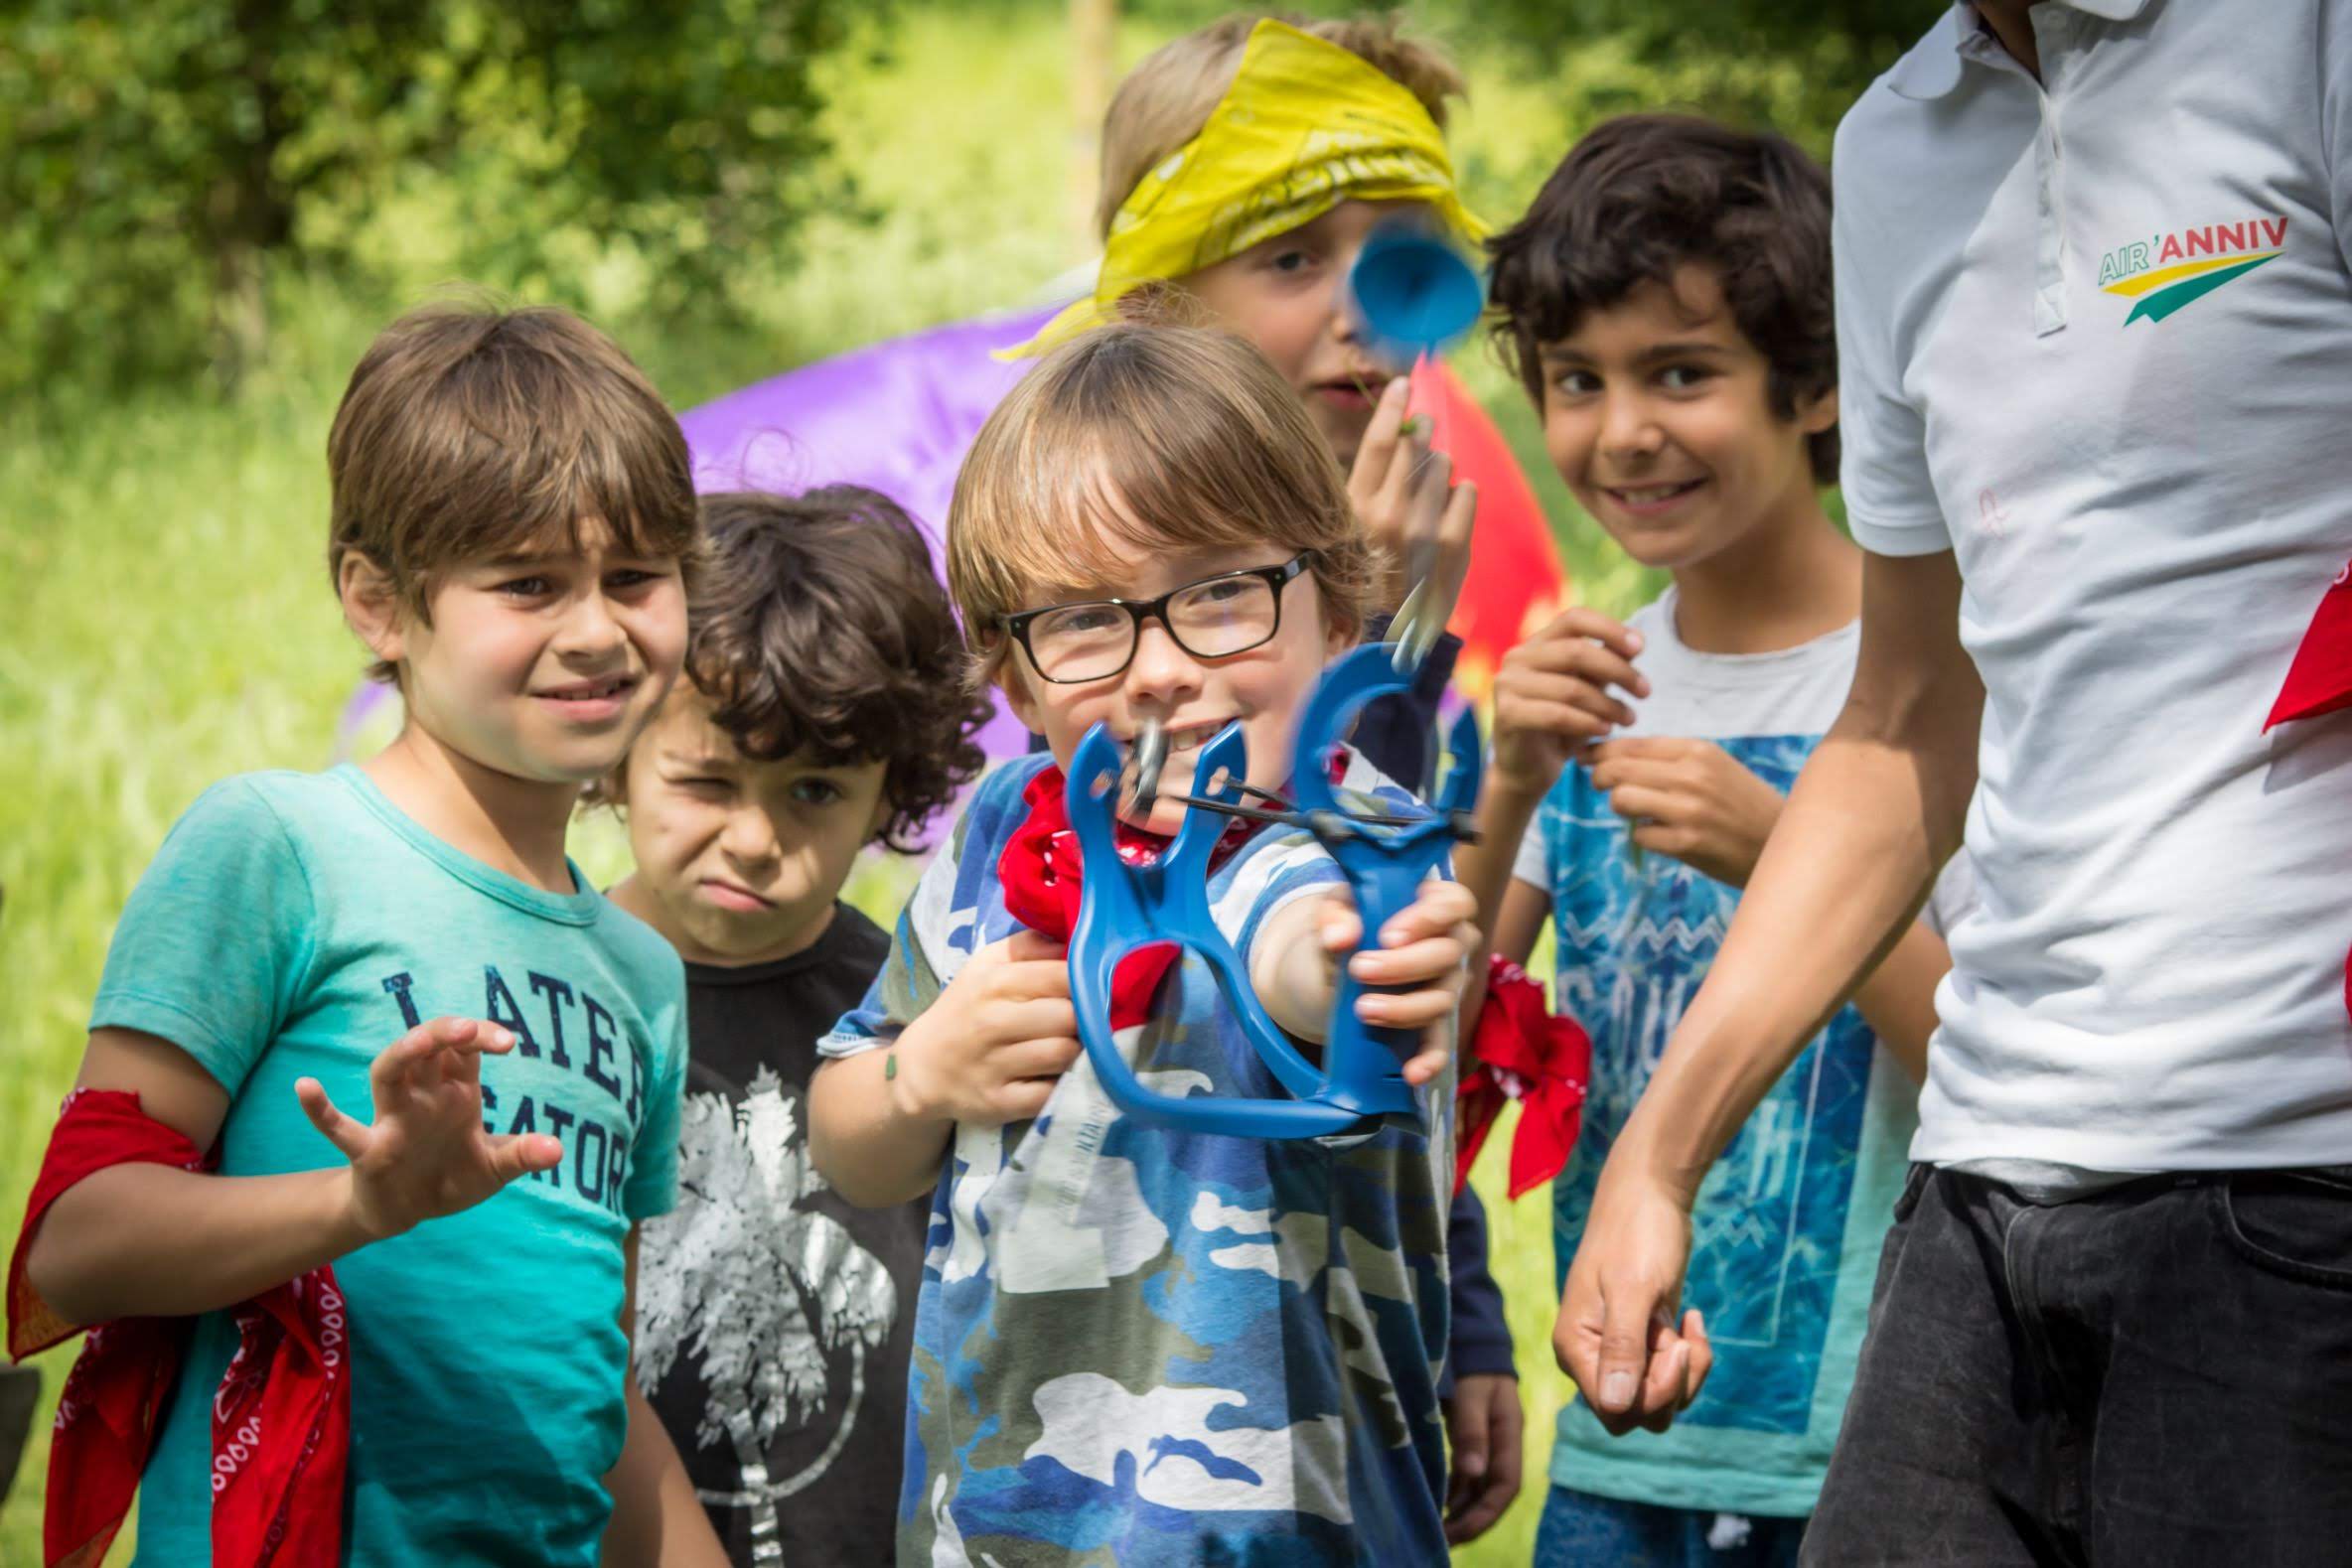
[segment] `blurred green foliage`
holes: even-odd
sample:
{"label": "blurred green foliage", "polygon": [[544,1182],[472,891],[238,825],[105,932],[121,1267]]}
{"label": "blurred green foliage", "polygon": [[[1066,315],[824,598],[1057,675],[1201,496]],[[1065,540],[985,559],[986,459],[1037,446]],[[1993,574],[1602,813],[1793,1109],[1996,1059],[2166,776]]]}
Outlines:
{"label": "blurred green foliage", "polygon": [[[454,277],[583,309],[602,320],[742,327],[764,322],[811,216],[854,221],[875,212],[824,130],[825,68],[838,57],[870,69],[900,43],[894,0],[0,0],[0,392],[64,381],[114,388],[207,372],[232,383],[266,358],[281,278],[319,279],[372,301],[397,302]],[[1934,16],[1932,0],[1424,0],[1402,11],[1407,26],[1481,58],[1481,96],[1504,81],[1543,92],[1542,128],[1573,134],[1607,113],[1672,103],[1779,127],[1824,156],[1838,112]],[[1519,140],[1505,157],[1467,150],[1463,176],[1475,197],[1518,188],[1560,144],[1546,135]],[[1223,0],[1127,0],[1125,37],[1164,38],[1229,10]],[[980,26],[1048,19],[1063,8],[1035,0],[981,0],[956,12]],[[1310,15],[1360,8],[1308,0]]]}
{"label": "blurred green foliage", "polygon": [[[1867,85],[1919,38],[1946,7],[1944,0],[1443,0],[1463,42],[1487,46],[1526,78],[1554,80],[1579,88],[1578,97],[1595,115],[1674,106],[1784,133],[1826,161],[1837,120]],[[1579,44],[1599,50],[1604,59],[1580,58]]]}
{"label": "blurred green foliage", "polygon": [[805,214],[851,199],[819,131],[812,66],[846,41],[852,0],[12,0],[0,6],[0,389],[68,378],[121,383],[216,367],[233,377],[265,354],[273,273],[290,267],[392,293],[456,275],[606,314],[729,316],[740,308],[738,257],[786,254]]}

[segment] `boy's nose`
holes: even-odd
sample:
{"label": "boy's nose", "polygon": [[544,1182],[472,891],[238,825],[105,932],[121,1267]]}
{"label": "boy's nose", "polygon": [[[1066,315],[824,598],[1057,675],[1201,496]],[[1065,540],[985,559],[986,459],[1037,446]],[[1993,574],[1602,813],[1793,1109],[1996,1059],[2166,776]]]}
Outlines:
{"label": "boy's nose", "polygon": [[558,629],[556,643],[558,652],[575,655],[605,654],[625,641],[625,636],[604,595],[597,590],[579,595],[563,616]]}
{"label": "boy's nose", "polygon": [[1321,308],[1325,311],[1333,341],[1344,346],[1355,346],[1360,336],[1356,313],[1351,307],[1347,283],[1355,258],[1355,251],[1348,251],[1336,257],[1329,281],[1324,285]]}
{"label": "boy's nose", "polygon": [[1178,644],[1158,620],[1150,620],[1139,629],[1136,649],[1128,669],[1126,684],[1130,697],[1148,698],[1165,706],[1199,688],[1202,666]]}
{"label": "boy's nose", "polygon": [[765,810],[754,808],[733,810],[721,835],[720,845],[724,853],[738,864],[762,866],[779,858],[781,849],[774,825]]}
{"label": "boy's nose", "polygon": [[1638,396],[1618,395],[1609,397],[1604,402],[1600,442],[1602,450],[1614,454],[1644,454],[1660,450],[1664,443],[1664,435],[1647,399]]}

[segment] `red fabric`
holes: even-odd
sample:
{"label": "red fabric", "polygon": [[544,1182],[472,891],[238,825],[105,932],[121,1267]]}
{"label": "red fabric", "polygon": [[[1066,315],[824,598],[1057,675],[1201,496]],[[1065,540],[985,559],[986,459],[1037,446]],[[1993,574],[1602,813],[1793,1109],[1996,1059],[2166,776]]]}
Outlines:
{"label": "red fabric", "polygon": [[[214,1398],[213,1561],[227,1568],[333,1568],[340,1560],[350,1411],[347,1327],[343,1299],[330,1269],[322,1267],[232,1309],[240,1344]],[[44,1558],[51,1568],[95,1568],[119,1528],[153,1448],[158,1418],[177,1378],[192,1320],[141,1317],[92,1327],[66,1381],[55,1427],[44,1523]],[[99,1170],[125,1163],[155,1163],[208,1172],[217,1163],[179,1133],[145,1115],[134,1093],[80,1089],[68,1096],[39,1173],[8,1272],[9,1353],[18,1361],[78,1332],[34,1292],[24,1270],[29,1243],[49,1206],[71,1187]]]}
{"label": "red fabric", "polygon": [[[2285,679],[2264,726],[2266,731],[2283,722],[2321,716],[2352,706],[2352,563],[2340,570],[2324,595],[2296,650]],[[2345,1007],[2352,1017],[2352,955],[2348,955],[2345,976]]]}
{"label": "red fabric", "polygon": [[[1023,796],[1028,813],[1000,854],[998,870],[1008,912],[1025,926],[1052,940],[1067,942],[1076,925],[1083,893],[1083,856],[1067,815],[1065,774],[1050,764],[1027,785]],[[1109,1023],[1114,1031],[1144,1022],[1159,984],[1182,951],[1176,943],[1155,943],[1128,954],[1114,968]],[[1131,864],[1146,864],[1166,849],[1171,840],[1121,822],[1115,824],[1114,841],[1121,858]],[[1256,826],[1246,818],[1236,818],[1212,853],[1212,867],[1221,864]]]}
{"label": "red fabric", "polygon": [[1509,1161],[1508,1192],[1513,1200],[1555,1177],[1564,1166],[1578,1135],[1590,1069],[1591,1046],[1586,1032],[1573,1019],[1551,1017],[1541,987],[1519,966],[1496,954],[1491,957],[1488,988],[1457,1089],[1458,1136],[1456,1193],[1462,1188],[1495,1120],[1508,1100],[1521,1100],[1522,1110]]}
{"label": "red fabric", "polygon": [[2265,723],[2265,730],[2286,721],[2318,716],[2352,705],[2352,564],[2340,571],[2323,597],[2296,651],[2284,683]]}

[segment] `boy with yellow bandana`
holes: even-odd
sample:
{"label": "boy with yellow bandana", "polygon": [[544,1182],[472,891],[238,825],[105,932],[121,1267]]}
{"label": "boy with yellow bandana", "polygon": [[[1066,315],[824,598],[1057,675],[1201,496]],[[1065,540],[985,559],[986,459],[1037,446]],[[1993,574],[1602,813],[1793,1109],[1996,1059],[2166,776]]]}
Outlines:
{"label": "boy with yellow bandana", "polygon": [[1435,541],[1456,583],[1467,563],[1476,490],[1450,486],[1450,465],[1407,426],[1407,384],[1375,356],[1349,312],[1344,281],[1366,239],[1387,223],[1415,222],[1473,248],[1486,229],[1461,202],[1442,136],[1447,99],[1465,90],[1460,72],[1432,48],[1399,36],[1386,20],[1323,20],[1302,26],[1245,13],[1173,41],[1141,62],[1120,85],[1103,122],[1098,222],[1105,249],[1095,290],[1005,356],[1036,356],[1090,329],[1178,294],[1253,345],[1295,390],[1348,476],[1350,497],[1390,567],[1375,608],[1394,610],[1405,593],[1404,568],[1416,542]]}

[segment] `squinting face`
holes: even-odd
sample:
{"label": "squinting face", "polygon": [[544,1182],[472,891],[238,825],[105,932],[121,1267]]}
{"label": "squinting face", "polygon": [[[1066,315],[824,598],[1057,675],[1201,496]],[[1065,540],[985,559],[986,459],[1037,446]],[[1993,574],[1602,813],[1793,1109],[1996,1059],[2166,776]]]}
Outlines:
{"label": "squinting face", "polygon": [[[1045,737],[1057,764],[1067,769],[1079,743],[1094,723],[1104,722],[1121,745],[1129,749],[1148,718],[1166,725],[1169,748],[1156,808],[1134,824],[1170,835],[1182,824],[1184,807],[1168,796],[1194,792],[1193,765],[1200,748],[1231,722],[1241,721],[1248,750],[1248,783],[1271,790],[1287,784],[1296,717],[1327,662],[1346,646],[1350,639],[1329,625],[1313,574],[1306,571],[1282,587],[1278,627],[1270,641],[1228,657],[1201,660],[1177,644],[1157,618],[1144,623],[1129,666],[1116,675],[1080,684],[1044,681],[1019,646],[1008,647],[998,679],[1017,718]],[[1031,602],[1034,607],[1107,598],[1148,599],[1216,574],[1283,565],[1296,551],[1271,542],[1256,546],[1215,549],[1169,549],[1136,561],[1130,575],[1115,583],[1074,585],[1042,592]]]}
{"label": "squinting face", "polygon": [[1673,288],[1646,282],[1613,307],[1588,313],[1571,336],[1543,348],[1544,445],[1579,502],[1631,556],[1649,566],[1672,569],[1694,566],[1747,537],[1759,523],[1815,490],[1805,438],[1836,423],[1835,392],[1801,401],[1793,420],[1775,414],[1768,389],[1769,363],[1734,321],[1712,269],[1686,263],[1676,274]]}
{"label": "squinting face", "polygon": [[378,652],[401,663],[403,699],[411,718],[447,747],[482,767],[527,782],[577,785],[613,771],[678,677],[686,639],[686,608],[678,564],[674,557],[632,557],[617,552],[610,528],[593,518],[583,525],[577,550],[565,538],[508,558],[468,563],[442,575],[430,595],[431,624],[402,613],[376,645]]}
{"label": "squinting face", "polygon": [[796,953],[822,931],[854,858],[887,817],[883,762],[823,766],[798,755],[767,763],[749,758],[710,719],[710,702],[689,684],[681,684],[630,755],[624,777],[627,821],[642,891],[649,894],[653,921],[690,962],[750,964]]}
{"label": "squinting face", "polygon": [[1344,469],[1352,464],[1382,389],[1396,372],[1380,363],[1358,337],[1349,309],[1345,280],[1367,238],[1381,225],[1402,218],[1427,220],[1434,211],[1422,203],[1374,203],[1350,200],[1313,220],[1187,277],[1182,285],[1217,317],[1220,324],[1254,345],[1294,388]]}

